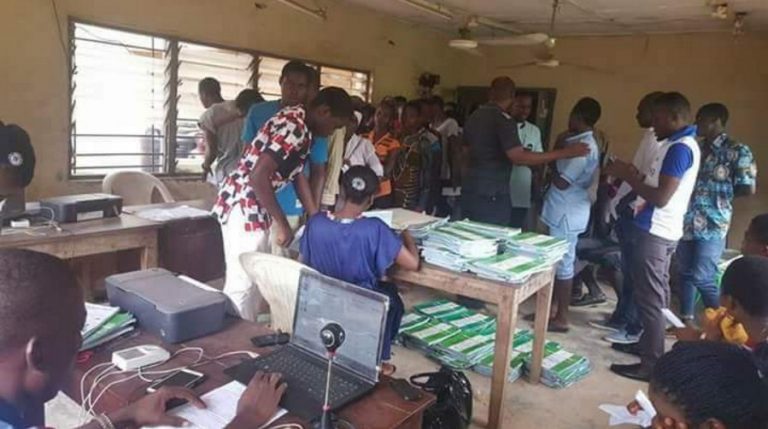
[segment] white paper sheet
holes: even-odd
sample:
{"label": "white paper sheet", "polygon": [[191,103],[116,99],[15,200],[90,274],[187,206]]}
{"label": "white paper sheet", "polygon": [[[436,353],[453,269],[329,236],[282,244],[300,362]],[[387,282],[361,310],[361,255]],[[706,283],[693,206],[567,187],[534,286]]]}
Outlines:
{"label": "white paper sheet", "polygon": [[198,218],[211,216],[211,212],[183,205],[178,207],[170,208],[155,208],[147,209],[137,212],[135,215],[144,219],[159,222],[163,222],[180,219],[194,218]]}
{"label": "white paper sheet", "polygon": [[642,408],[636,415],[631,414],[625,405],[601,404],[598,408],[603,411],[610,415],[609,425],[614,426],[624,424],[630,424],[637,425],[641,427],[650,427],[652,421],[656,414],[654,407],[642,391],[638,391],[634,399],[639,402]]}
{"label": "white paper sheet", "polygon": [[[204,429],[223,429],[236,415],[238,401],[245,390],[245,386],[236,381],[230,383],[209,392],[201,397],[202,401],[207,405],[207,409],[199,409],[190,404],[186,404],[172,411],[172,414],[183,418],[190,422],[192,426],[186,426],[187,428]],[[273,422],[287,413],[285,409],[279,409],[275,416],[261,428],[266,428]],[[160,427],[163,429],[169,429],[166,427]]]}

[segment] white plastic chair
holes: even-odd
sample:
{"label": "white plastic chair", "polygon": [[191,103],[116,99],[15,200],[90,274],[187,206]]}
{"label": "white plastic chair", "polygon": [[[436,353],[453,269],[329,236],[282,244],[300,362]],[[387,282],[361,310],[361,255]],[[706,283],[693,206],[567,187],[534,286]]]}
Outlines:
{"label": "white plastic chair", "polygon": [[257,285],[260,293],[270,306],[271,324],[273,329],[288,333],[292,332],[301,269],[315,271],[310,268],[294,260],[269,254],[257,252],[249,252],[240,256],[240,260],[243,267],[253,284]]}
{"label": "white plastic chair", "polygon": [[148,173],[136,171],[120,171],[108,175],[103,179],[102,186],[103,193],[117,195],[123,197],[123,206],[134,205],[146,205],[150,204],[176,202],[166,185],[160,179]]}

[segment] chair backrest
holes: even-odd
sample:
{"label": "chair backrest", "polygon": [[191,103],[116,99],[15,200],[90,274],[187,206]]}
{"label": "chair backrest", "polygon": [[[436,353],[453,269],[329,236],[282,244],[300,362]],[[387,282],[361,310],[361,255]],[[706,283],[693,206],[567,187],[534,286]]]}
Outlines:
{"label": "chair backrest", "polygon": [[149,204],[173,202],[175,201],[170,192],[163,182],[156,177],[148,173],[136,171],[121,171],[107,175],[102,182],[102,189],[104,193],[116,195],[123,197],[123,206],[134,205],[145,205]]}
{"label": "chair backrest", "polygon": [[273,329],[288,333],[292,332],[299,282],[302,269],[312,269],[294,260],[269,254],[257,252],[251,252],[240,255],[240,260],[243,267],[253,284],[257,286],[262,296],[269,304]]}

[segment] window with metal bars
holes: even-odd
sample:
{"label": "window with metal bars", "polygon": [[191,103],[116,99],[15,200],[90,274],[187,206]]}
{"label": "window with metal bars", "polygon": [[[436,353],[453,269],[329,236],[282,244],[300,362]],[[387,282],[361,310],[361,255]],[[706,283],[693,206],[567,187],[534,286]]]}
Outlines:
{"label": "window with metal bars", "polygon": [[[197,122],[204,110],[197,96],[198,81],[211,75],[221,82],[223,99],[234,99],[241,90],[255,87],[266,100],[280,99],[279,77],[282,68],[288,60],[247,50],[226,48],[168,37],[110,28],[72,20],[70,28],[71,42],[71,105],[70,176],[78,178],[98,177],[115,171],[130,170],[162,175],[196,175],[201,172],[204,144]],[[368,101],[370,92],[370,73],[306,62],[320,71],[321,86],[338,86]]]}

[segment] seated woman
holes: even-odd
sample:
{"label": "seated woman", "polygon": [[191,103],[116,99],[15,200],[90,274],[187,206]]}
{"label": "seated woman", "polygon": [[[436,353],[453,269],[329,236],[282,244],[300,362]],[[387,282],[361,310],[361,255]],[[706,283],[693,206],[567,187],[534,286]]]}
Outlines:
{"label": "seated woman", "polygon": [[[325,275],[387,295],[391,299],[381,358],[384,362],[391,360],[391,342],[397,335],[404,307],[395,285],[381,281],[387,270],[395,264],[407,270],[418,270],[420,261],[418,250],[413,239],[406,230],[400,237],[380,219],[362,217],[362,213],[371,206],[379,186],[379,178],[370,168],[363,166],[353,166],[342,177],[341,208],[334,213],[321,212],[311,217],[307,223],[300,244],[301,261]],[[386,362],[382,372],[389,375],[394,371],[394,367]]]}
{"label": "seated woman", "polygon": [[[768,384],[764,381],[765,362],[748,351],[735,345],[708,341],[679,343],[656,363],[650,382],[649,393],[652,404],[657,412],[652,425],[653,429],[755,429],[768,427],[768,408],[765,401],[768,396]],[[641,407],[636,401],[629,405],[629,412],[635,412]]]}

